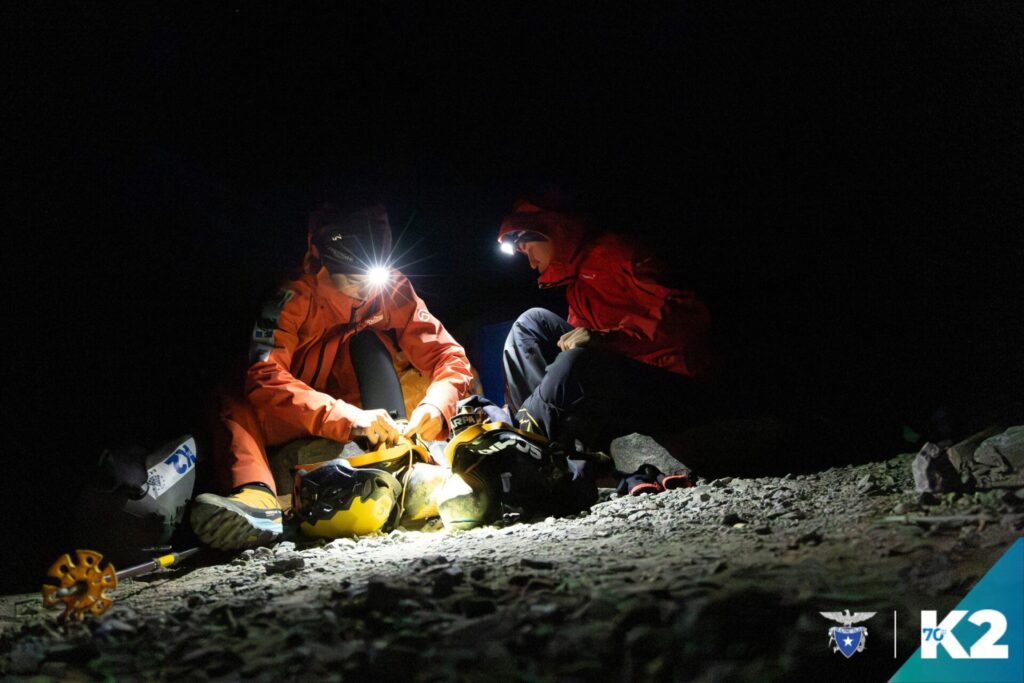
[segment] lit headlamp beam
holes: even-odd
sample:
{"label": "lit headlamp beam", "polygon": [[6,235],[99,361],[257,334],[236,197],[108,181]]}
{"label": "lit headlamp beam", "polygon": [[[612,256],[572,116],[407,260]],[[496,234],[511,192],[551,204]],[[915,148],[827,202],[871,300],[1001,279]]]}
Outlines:
{"label": "lit headlamp beam", "polygon": [[391,276],[390,268],[378,265],[367,269],[366,274],[370,287],[379,288],[387,284]]}

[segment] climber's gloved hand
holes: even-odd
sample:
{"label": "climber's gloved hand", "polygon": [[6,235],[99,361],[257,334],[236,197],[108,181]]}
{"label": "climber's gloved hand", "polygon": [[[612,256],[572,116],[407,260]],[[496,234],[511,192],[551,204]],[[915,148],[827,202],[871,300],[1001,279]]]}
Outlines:
{"label": "climber's gloved hand", "polygon": [[446,424],[443,416],[440,410],[432,405],[424,403],[419,405],[413,412],[403,433],[410,438],[413,434],[417,434],[423,439],[427,441],[437,440],[443,436]]}
{"label": "climber's gloved hand", "polygon": [[400,430],[388,412],[382,409],[374,409],[372,410],[355,410],[352,419],[353,424],[350,435],[353,439],[361,437],[366,439],[370,446],[375,446],[381,443],[387,446],[395,445],[400,435]]}

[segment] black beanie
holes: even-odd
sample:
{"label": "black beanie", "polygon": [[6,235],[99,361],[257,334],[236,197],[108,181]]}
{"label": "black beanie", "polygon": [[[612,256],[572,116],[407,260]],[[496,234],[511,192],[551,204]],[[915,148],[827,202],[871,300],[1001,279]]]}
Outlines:
{"label": "black beanie", "polygon": [[349,213],[330,206],[319,209],[314,215],[314,222],[312,240],[319,252],[322,265],[332,274],[363,274],[371,267],[384,264],[390,256],[391,239],[389,222],[386,210],[382,205],[374,205]]}

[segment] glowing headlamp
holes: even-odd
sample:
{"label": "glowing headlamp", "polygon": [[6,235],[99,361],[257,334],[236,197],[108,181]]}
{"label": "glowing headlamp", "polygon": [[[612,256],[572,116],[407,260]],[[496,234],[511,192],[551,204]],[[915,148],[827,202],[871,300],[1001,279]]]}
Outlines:
{"label": "glowing headlamp", "polygon": [[378,288],[382,287],[388,283],[391,277],[391,271],[389,267],[385,266],[374,266],[367,269],[366,274],[368,283],[371,287]]}
{"label": "glowing headlamp", "polygon": [[501,238],[499,247],[502,253],[509,255],[513,255],[520,251],[523,244],[533,241],[546,241],[548,238],[544,235],[539,233],[526,230],[508,233]]}

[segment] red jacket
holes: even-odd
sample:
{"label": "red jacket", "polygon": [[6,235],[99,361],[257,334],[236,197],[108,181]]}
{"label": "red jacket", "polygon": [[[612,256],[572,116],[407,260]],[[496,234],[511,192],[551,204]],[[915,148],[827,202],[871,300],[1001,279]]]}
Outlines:
{"label": "red jacket", "polygon": [[583,221],[578,217],[554,211],[547,211],[522,201],[513,214],[504,219],[499,232],[499,243],[506,234],[521,231],[537,232],[547,237],[553,244],[553,260],[537,280],[541,287],[565,286],[569,307],[569,324],[603,333],[602,346],[642,362],[703,381],[711,380],[714,364],[709,345],[710,315],[706,305],[691,291],[672,288],[658,283],[665,270],[662,263],[625,237],[611,233],[592,238],[588,236]]}
{"label": "red jacket", "polygon": [[252,339],[250,365],[246,377],[246,394],[267,432],[269,444],[277,441],[274,424],[281,425],[281,432],[299,429],[308,434],[344,442],[349,441],[354,408],[360,405],[358,383],[344,341],[365,328],[375,330],[391,353],[397,367],[402,365],[403,356],[431,381],[421,402],[436,406],[448,421],[454,414],[456,401],[467,394],[473,376],[465,352],[419,299],[406,277],[394,270],[392,281],[381,293],[361,304],[337,290],[325,268],[288,282],[263,310]]}

